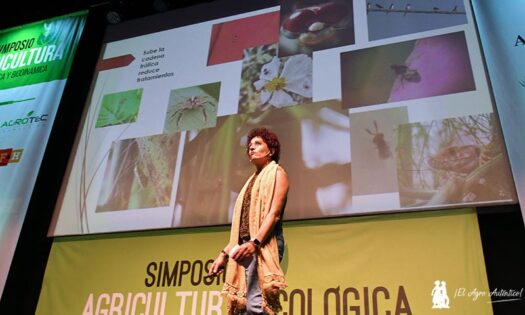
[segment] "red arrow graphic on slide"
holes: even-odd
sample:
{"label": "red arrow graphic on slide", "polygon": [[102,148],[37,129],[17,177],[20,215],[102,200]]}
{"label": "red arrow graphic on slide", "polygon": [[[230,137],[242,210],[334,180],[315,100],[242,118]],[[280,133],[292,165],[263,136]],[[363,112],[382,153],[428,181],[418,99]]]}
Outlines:
{"label": "red arrow graphic on slide", "polygon": [[126,54],[126,55],[119,56],[101,60],[97,63],[96,70],[99,71],[103,71],[127,66],[132,63],[135,59],[134,56],[130,54]]}

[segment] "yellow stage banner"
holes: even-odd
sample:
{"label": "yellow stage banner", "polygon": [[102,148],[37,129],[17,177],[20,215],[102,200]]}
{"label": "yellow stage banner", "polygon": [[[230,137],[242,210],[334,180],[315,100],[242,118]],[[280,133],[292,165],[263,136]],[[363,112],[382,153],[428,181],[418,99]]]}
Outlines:
{"label": "yellow stage banner", "polygon": [[[474,210],[454,210],[294,222],[285,223],[286,251],[282,264],[289,286],[282,294],[283,315],[321,315],[474,314],[478,315],[493,314],[476,215]],[[165,314],[188,315],[225,315],[225,302],[220,294],[223,278],[210,279],[205,277],[208,268],[228,239],[229,227],[204,228],[61,238],[54,242],[50,255],[36,314],[123,315],[158,315]]]}

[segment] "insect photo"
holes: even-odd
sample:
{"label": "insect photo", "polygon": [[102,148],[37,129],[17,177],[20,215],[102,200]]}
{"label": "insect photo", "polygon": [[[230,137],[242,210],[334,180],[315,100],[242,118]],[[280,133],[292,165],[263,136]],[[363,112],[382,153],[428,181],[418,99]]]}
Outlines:
{"label": "insect photo", "polygon": [[388,159],[392,157],[392,152],[391,154],[390,148],[387,142],[385,141],[383,132],[379,132],[379,131],[377,122],[374,119],[373,123],[374,127],[374,131],[369,130],[371,129],[365,128],[366,132],[373,136],[372,140],[373,144],[377,147],[378,153],[379,158],[384,160]]}
{"label": "insect photo", "polygon": [[421,81],[421,76],[417,70],[415,69],[410,68],[406,65],[391,65],[390,67],[400,79],[401,80],[401,84],[406,81],[408,82],[417,83]]}
{"label": "insect photo", "polygon": [[110,93],[103,96],[96,124],[96,128],[100,128],[110,126],[133,123],[138,119],[140,106],[142,97],[143,89],[135,89],[133,90],[123,91],[114,93]]}
{"label": "insect photo", "polygon": [[166,113],[164,131],[168,133],[177,132],[184,130],[191,130],[207,128],[215,126],[217,117],[217,111],[220,87],[220,82],[196,86],[173,90],[171,91],[168,108]]}
{"label": "insect photo", "polygon": [[215,104],[210,101],[208,97],[204,96],[192,96],[194,97],[189,97],[184,100],[175,106],[179,107],[171,114],[170,119],[176,121],[176,125],[180,128],[181,121],[185,114],[193,113],[195,111],[202,111],[202,117],[204,125],[208,122],[208,117],[206,111],[207,106],[215,107]]}

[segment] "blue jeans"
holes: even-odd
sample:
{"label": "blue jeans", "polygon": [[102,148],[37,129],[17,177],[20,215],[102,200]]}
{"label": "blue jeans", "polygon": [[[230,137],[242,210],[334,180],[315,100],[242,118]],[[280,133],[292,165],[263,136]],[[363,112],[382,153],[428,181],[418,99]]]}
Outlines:
{"label": "blue jeans", "polygon": [[241,263],[245,268],[246,279],[247,283],[247,300],[246,311],[242,314],[249,315],[264,315],[268,314],[264,312],[262,305],[263,301],[261,289],[259,285],[257,269],[257,254],[254,254],[251,258],[246,260]]}
{"label": "blue jeans", "polygon": [[[251,258],[241,262],[241,266],[245,267],[245,272],[247,283],[247,301],[246,312],[243,313],[243,315],[268,315],[263,311],[262,302],[263,302],[261,289],[259,285],[257,269],[257,254],[255,253]],[[279,227],[275,229],[275,233],[277,241],[279,256],[279,261],[281,261],[283,257],[285,248],[284,244],[284,237],[283,232],[281,224]]]}

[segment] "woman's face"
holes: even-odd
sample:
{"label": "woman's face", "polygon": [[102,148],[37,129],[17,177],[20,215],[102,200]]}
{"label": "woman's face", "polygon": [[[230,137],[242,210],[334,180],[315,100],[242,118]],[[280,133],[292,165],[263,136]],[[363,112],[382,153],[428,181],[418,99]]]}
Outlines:
{"label": "woman's face", "polygon": [[261,137],[258,136],[251,139],[248,145],[248,156],[251,162],[259,162],[257,161],[265,162],[269,160],[270,160],[272,153],[268,147],[268,146]]}

